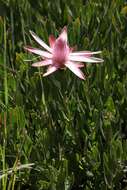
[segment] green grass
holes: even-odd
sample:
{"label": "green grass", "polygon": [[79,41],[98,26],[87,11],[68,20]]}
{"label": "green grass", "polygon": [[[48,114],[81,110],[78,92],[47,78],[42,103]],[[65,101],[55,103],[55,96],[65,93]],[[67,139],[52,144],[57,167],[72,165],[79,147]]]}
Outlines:
{"label": "green grass", "polygon": [[[3,190],[62,190],[127,190],[127,184],[126,178],[127,172],[127,78],[127,39],[126,35],[127,5],[124,0],[108,0],[104,1],[96,0],[74,0],[70,1],[64,0],[55,0],[54,2],[45,0],[38,0],[36,3],[32,0],[0,0],[0,189]],[[87,81],[82,81],[68,70],[62,70],[57,72],[50,76],[43,78],[42,74],[45,70],[31,67],[32,62],[27,62],[23,60],[29,59],[34,60],[35,56],[26,53],[23,48],[26,44],[37,47],[37,45],[32,39],[28,30],[32,30],[46,42],[48,43],[48,35],[53,34],[57,37],[60,31],[66,25],[68,30],[69,45],[79,50],[88,50],[95,51],[102,50],[102,57],[105,63],[99,64],[88,64],[87,68],[82,71],[88,73]]]}

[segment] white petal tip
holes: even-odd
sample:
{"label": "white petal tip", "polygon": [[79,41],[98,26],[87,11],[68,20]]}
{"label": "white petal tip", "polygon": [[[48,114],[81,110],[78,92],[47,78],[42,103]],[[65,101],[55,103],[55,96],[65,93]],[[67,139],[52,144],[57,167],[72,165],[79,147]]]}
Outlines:
{"label": "white petal tip", "polygon": [[23,47],[24,50],[27,50],[27,47]]}
{"label": "white petal tip", "polygon": [[29,30],[30,34],[33,35],[34,35],[34,32],[31,30]]}
{"label": "white petal tip", "polygon": [[105,60],[98,58],[93,58],[99,63],[105,62],[103,61]]}
{"label": "white petal tip", "polygon": [[41,67],[39,66],[38,66],[35,64],[30,65],[33,67]]}
{"label": "white petal tip", "polygon": [[103,52],[101,51],[95,51],[97,52],[93,52],[93,54],[99,54]]}
{"label": "white petal tip", "polygon": [[43,76],[44,77],[49,76],[47,75],[51,75],[48,73],[44,73]]}

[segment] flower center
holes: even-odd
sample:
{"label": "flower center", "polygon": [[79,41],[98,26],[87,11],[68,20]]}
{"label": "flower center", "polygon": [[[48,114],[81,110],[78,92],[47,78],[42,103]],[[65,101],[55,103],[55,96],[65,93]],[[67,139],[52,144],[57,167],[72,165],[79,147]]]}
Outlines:
{"label": "flower center", "polygon": [[54,64],[57,64],[62,67],[65,62],[67,61],[69,53],[69,48],[66,42],[61,39],[58,39],[55,43],[53,50],[53,60]]}

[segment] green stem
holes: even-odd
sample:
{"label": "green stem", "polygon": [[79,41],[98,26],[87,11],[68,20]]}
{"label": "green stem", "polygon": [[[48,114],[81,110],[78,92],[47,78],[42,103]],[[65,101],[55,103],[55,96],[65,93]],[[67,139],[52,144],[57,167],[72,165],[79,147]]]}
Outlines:
{"label": "green stem", "polygon": [[8,93],[7,78],[7,70],[6,67],[7,69],[6,64],[7,53],[6,55],[7,49],[7,45],[6,30],[6,19],[4,16],[4,85],[5,99],[5,104],[7,107],[8,103]]}
{"label": "green stem", "polygon": [[[7,108],[8,102],[8,94],[7,79],[7,72],[6,65],[6,61],[7,53],[6,55],[7,46],[6,31],[6,19],[4,16],[4,93],[5,105]],[[4,130],[3,145],[2,159],[3,165],[3,173],[5,173],[6,169],[6,161],[5,156],[6,158],[5,154],[6,155],[5,149],[6,151],[6,146],[7,132],[6,123],[7,119],[5,118],[7,118],[7,114],[5,110],[4,117]],[[4,190],[6,190],[7,180],[7,175],[2,179],[3,189]]]}

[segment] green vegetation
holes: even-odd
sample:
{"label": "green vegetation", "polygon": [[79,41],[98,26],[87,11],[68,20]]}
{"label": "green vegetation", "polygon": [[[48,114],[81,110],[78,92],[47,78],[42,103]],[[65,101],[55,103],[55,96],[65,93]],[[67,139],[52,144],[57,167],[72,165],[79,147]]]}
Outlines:
{"label": "green vegetation", "polygon": [[[32,0],[0,0],[0,189],[3,190],[105,190],[127,190],[127,5],[124,0],[64,0],[40,0],[36,1]],[[32,30],[48,44],[48,35],[53,34],[57,37],[64,25],[67,25],[70,45],[78,50],[88,50],[95,51],[102,50],[102,57],[105,63],[99,64],[88,64],[87,68],[82,71],[87,73],[88,77],[86,81],[81,80],[68,70],[62,70],[55,73],[50,76],[43,78],[42,75],[44,67],[39,69],[31,67],[32,62],[26,62],[25,60],[35,60],[35,56],[24,51],[23,47],[27,44],[38,47],[29,34],[29,30]]]}

